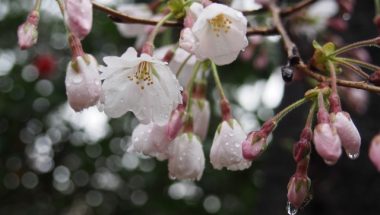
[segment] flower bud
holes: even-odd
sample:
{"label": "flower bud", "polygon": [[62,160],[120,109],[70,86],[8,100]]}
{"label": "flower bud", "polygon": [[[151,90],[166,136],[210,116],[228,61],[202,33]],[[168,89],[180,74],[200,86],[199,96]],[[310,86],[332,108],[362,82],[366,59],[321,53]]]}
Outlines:
{"label": "flower bud", "polygon": [[184,133],[179,136],[170,144],[169,149],[169,158],[168,162],[169,176],[172,179],[180,179],[199,180],[202,176],[205,165],[205,159],[202,146],[197,136],[190,132],[188,133]]}
{"label": "flower bud", "polygon": [[288,184],[288,191],[287,196],[288,200],[291,205],[292,206],[297,209],[300,208],[307,199],[309,195],[311,185],[311,181],[310,180],[307,176],[301,175],[300,175],[296,173],[291,178]]}
{"label": "flower bud", "polygon": [[33,10],[28,16],[26,22],[25,22],[18,27],[17,36],[18,34],[18,44],[19,46],[22,50],[27,49],[31,47],[35,44],[36,44],[38,37],[38,31],[37,31],[39,20],[39,12],[35,10]]}
{"label": "flower bud", "polygon": [[340,111],[342,112],[332,113],[330,115],[330,119],[333,125],[336,129],[341,141],[341,143],[347,154],[350,159],[356,159],[359,155],[361,142],[361,138],[359,133],[356,127],[351,119],[349,114],[346,112],[344,112]]}
{"label": "flower bud", "polygon": [[73,34],[77,37],[82,40],[84,37],[88,35],[91,30],[92,26],[93,13],[91,0],[65,0],[65,7],[66,11],[65,18],[65,22]]}
{"label": "flower bud", "polygon": [[210,153],[210,160],[212,164],[215,169],[221,169],[225,167],[229,170],[242,170],[250,167],[251,163],[250,161],[244,159],[242,153],[242,143],[247,135],[243,130],[238,122],[234,119],[228,121],[223,121],[219,126],[215,134]]}
{"label": "flower bud", "polygon": [[262,128],[258,131],[253,131],[249,133],[245,141],[243,141],[242,147],[243,157],[248,160],[254,160],[258,158],[264,151],[268,145],[267,140],[269,133],[271,133],[275,126],[271,119],[269,120],[263,124]]}
{"label": "flower bud", "polygon": [[159,160],[164,160],[168,158],[168,148],[170,141],[166,134],[166,126],[160,126],[153,123],[147,124],[140,124],[133,130],[131,140],[132,142],[128,149],[128,152],[140,153],[145,155],[155,157]]}
{"label": "flower bud", "polygon": [[100,79],[98,71],[98,65],[96,60],[92,55],[86,54],[88,55],[79,56],[68,64],[65,83],[66,87],[66,92],[70,106],[76,111],[81,111],[84,109],[97,104],[101,94],[101,86]]}
{"label": "flower bud", "polygon": [[378,86],[380,86],[380,70],[373,72],[369,77],[369,82],[370,82],[375,85]]}
{"label": "flower bud", "polygon": [[173,111],[169,122],[167,128],[167,135],[170,140],[174,140],[183,126],[183,119],[182,119],[184,114],[183,110],[179,110],[177,107],[177,109]]}
{"label": "flower bud", "polygon": [[199,136],[201,140],[205,140],[208,131],[210,118],[211,113],[210,109],[210,105],[209,102],[205,99],[199,99],[193,98],[192,108],[193,116],[193,130],[195,134]]}
{"label": "flower bud", "polygon": [[372,139],[371,144],[369,150],[369,157],[372,162],[375,166],[378,171],[380,172],[380,134],[378,134]]}
{"label": "flower bud", "polygon": [[314,132],[313,141],[317,152],[324,160],[326,164],[331,165],[335,164],[341,155],[342,151],[341,146],[341,142],[339,137],[335,128],[328,123],[320,123],[315,127]]}
{"label": "flower bud", "polygon": [[196,45],[196,39],[193,33],[190,28],[185,28],[183,29],[182,30],[180,34],[179,45],[182,49],[183,49],[190,53],[194,53],[194,52]]}

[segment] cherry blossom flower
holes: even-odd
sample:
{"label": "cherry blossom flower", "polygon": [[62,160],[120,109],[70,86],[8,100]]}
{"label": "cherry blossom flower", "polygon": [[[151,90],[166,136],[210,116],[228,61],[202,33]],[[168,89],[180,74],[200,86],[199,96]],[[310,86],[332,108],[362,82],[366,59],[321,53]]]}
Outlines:
{"label": "cherry blossom flower", "polygon": [[84,109],[97,104],[101,94],[101,89],[100,76],[98,70],[98,64],[95,58],[92,55],[86,54],[82,56],[78,56],[74,61],[72,61],[68,64],[65,82],[66,88],[66,92],[70,106],[76,111],[81,111]]}
{"label": "cherry blossom flower", "polygon": [[356,159],[359,155],[361,142],[361,138],[359,133],[350,116],[347,112],[344,112],[340,111],[342,112],[332,113],[330,115],[330,119],[337,131],[341,141],[342,145],[350,159]]}
{"label": "cherry blossom flower", "polygon": [[380,135],[378,134],[372,139],[371,144],[369,150],[369,157],[372,162],[375,166],[378,171],[380,172]]}
{"label": "cherry blossom flower", "polygon": [[128,152],[140,153],[145,155],[155,157],[159,160],[164,160],[168,158],[168,148],[170,141],[166,134],[167,126],[160,126],[153,123],[147,124],[139,124],[133,131],[131,139],[131,144],[128,149]]}
{"label": "cherry blossom flower", "polygon": [[141,123],[146,124],[152,122],[162,126],[168,122],[171,112],[176,108],[178,104],[182,103],[181,88],[176,78],[168,66],[163,62],[151,56],[144,53],[138,58],[135,48],[129,48],[121,57],[110,56],[103,59],[107,66],[100,67],[101,77],[104,81],[102,86],[104,94],[104,110],[107,115],[114,118],[120,117],[130,110],[134,113]]}
{"label": "cherry blossom flower", "polygon": [[84,37],[88,35],[92,28],[93,14],[92,4],[91,0],[64,0],[66,12],[65,17],[65,19],[66,25],[70,28],[71,32],[77,37],[82,40]]}
{"label": "cherry blossom flower", "polygon": [[205,140],[208,130],[211,112],[210,114],[210,106],[209,102],[205,99],[201,99],[193,98],[192,108],[193,120],[193,125],[194,133],[199,136],[201,140]]}
{"label": "cherry blossom flower", "polygon": [[38,31],[37,31],[39,20],[39,12],[34,10],[28,15],[26,22],[25,22],[18,27],[17,36],[18,34],[18,44],[21,49],[27,49],[31,47],[35,44],[36,44],[38,37]]}
{"label": "cherry blossom flower", "polygon": [[209,59],[218,65],[224,65],[233,62],[237,57],[241,50],[242,50],[249,44],[246,36],[247,26],[247,20],[242,13],[230,7],[221,4],[213,3],[203,9],[203,10],[199,15],[191,28],[185,28],[181,33],[180,46],[189,52],[194,53],[197,58],[201,60]]}
{"label": "cherry blossom flower", "polygon": [[233,0],[231,3],[231,7],[237,10],[243,11],[246,10],[256,10],[261,8],[262,6],[259,4],[254,0]]}
{"label": "cherry blossom flower", "polygon": [[197,136],[190,132],[191,133],[184,133],[179,136],[170,144],[169,149],[169,157],[168,164],[169,174],[170,178],[175,179],[180,179],[199,180],[202,176],[205,165],[205,159],[202,146]]}
{"label": "cherry blossom flower", "polygon": [[242,170],[247,168],[251,166],[251,161],[245,160],[242,154],[242,144],[245,138],[246,138],[246,134],[243,130],[238,122],[234,119],[228,121],[223,121],[219,126],[215,134],[210,153],[210,160],[212,164],[215,169],[221,169],[225,167],[229,170]]}

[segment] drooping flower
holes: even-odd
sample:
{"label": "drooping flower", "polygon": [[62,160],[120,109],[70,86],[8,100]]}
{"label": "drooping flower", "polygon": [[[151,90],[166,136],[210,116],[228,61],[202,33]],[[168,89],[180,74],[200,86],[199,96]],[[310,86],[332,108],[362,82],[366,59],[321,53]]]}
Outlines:
{"label": "drooping flower", "polygon": [[233,62],[237,57],[241,50],[242,50],[249,44],[246,36],[247,26],[247,20],[242,13],[225,5],[213,3],[203,9],[203,10],[199,15],[191,28],[185,28],[181,33],[180,46],[184,49],[195,54],[196,57],[201,60],[209,59],[218,65],[224,65]]}
{"label": "drooping flower", "polygon": [[104,81],[102,86],[104,94],[104,111],[108,116],[116,118],[121,116],[130,110],[136,115],[140,122],[146,124],[152,122],[162,126],[168,122],[171,113],[182,101],[180,90],[182,90],[176,78],[168,66],[163,62],[151,56],[144,53],[138,58],[135,48],[129,48],[121,57],[110,56],[103,59],[107,66],[100,67],[101,77]]}
{"label": "drooping flower", "polygon": [[360,135],[350,116],[347,112],[340,111],[340,112],[330,114],[330,119],[333,125],[336,129],[340,138],[342,145],[345,150],[345,151],[350,159],[356,159],[359,155],[360,151],[361,139]]}
{"label": "drooping flower", "polygon": [[76,111],[81,111],[84,109],[97,104],[101,94],[101,87],[100,76],[98,70],[98,64],[95,58],[92,55],[87,54],[79,56],[74,60],[69,63],[67,69],[65,82],[66,88],[66,92],[70,106]]}
{"label": "drooping flower", "polygon": [[[152,12],[147,4],[139,3],[141,4],[124,4],[117,6],[117,10],[130,16],[138,17],[142,19],[148,19],[152,17]],[[117,23],[116,26],[121,35],[127,38],[130,38],[142,36],[146,39],[146,26],[141,24],[127,24]]]}
{"label": "drooping flower", "polygon": [[31,47],[35,44],[36,44],[38,37],[38,31],[37,31],[39,20],[39,12],[35,10],[33,10],[28,16],[26,21],[18,27],[17,36],[18,34],[18,44],[19,46],[22,50],[27,49]]}
{"label": "drooping flower", "polygon": [[192,108],[193,120],[193,125],[194,133],[199,136],[201,140],[205,140],[208,131],[210,118],[211,113],[210,112],[210,105],[208,101],[206,99],[202,98],[193,98]]}
{"label": "drooping flower", "polygon": [[179,136],[170,144],[169,149],[169,159],[168,164],[169,174],[170,178],[175,179],[180,179],[199,180],[202,176],[205,165],[205,159],[202,146],[197,136],[190,132],[188,133],[183,133]]}
{"label": "drooping flower", "polygon": [[369,150],[369,157],[372,162],[375,166],[378,171],[380,172],[380,135],[378,134],[372,139],[371,144]]}
{"label": "drooping flower", "polygon": [[167,126],[160,126],[153,123],[147,124],[139,124],[133,131],[131,139],[131,144],[128,149],[128,152],[140,153],[145,155],[155,157],[159,160],[164,160],[168,158],[168,148],[170,141],[166,134]]}
{"label": "drooping flower", "polygon": [[234,118],[229,121],[223,121],[219,126],[215,134],[210,153],[210,160],[212,164],[215,169],[221,169],[225,167],[229,170],[242,170],[251,166],[251,162],[243,158],[242,149],[242,144],[245,138],[246,138],[246,134],[243,130],[240,125]]}
{"label": "drooping flower", "polygon": [[73,34],[81,40],[88,35],[92,28],[93,14],[92,4],[91,0],[66,0],[64,1],[65,5],[65,22]]}

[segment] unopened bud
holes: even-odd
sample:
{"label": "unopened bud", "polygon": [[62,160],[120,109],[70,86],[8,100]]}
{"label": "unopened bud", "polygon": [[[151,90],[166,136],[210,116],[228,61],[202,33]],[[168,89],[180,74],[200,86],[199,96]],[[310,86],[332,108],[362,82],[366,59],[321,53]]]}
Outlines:
{"label": "unopened bud", "polygon": [[310,194],[311,181],[310,180],[307,176],[301,175],[300,175],[296,173],[291,178],[288,184],[288,191],[287,195],[288,201],[291,205],[292,206],[297,209],[301,207],[305,201],[306,201]]}
{"label": "unopened bud", "polygon": [[28,15],[27,19],[23,24],[18,27],[17,36],[18,34],[18,43],[20,48],[24,50],[29,48],[36,44],[38,37],[38,31],[37,31],[39,20],[39,12],[34,10]]}
{"label": "unopened bud", "polygon": [[380,134],[378,134],[372,139],[371,144],[369,150],[369,157],[372,162],[375,166],[378,171],[380,172]]}

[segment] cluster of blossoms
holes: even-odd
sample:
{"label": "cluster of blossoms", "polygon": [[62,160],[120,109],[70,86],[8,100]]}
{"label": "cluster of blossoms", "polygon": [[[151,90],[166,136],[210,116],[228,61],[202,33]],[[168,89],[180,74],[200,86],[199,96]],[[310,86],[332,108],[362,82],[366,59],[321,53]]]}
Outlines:
{"label": "cluster of blossoms", "polygon": [[[154,157],[160,160],[168,160],[169,177],[175,179],[201,180],[205,164],[205,157],[202,143],[207,135],[210,117],[210,104],[206,97],[207,87],[207,76],[212,72],[220,97],[220,107],[222,119],[214,135],[209,158],[214,169],[242,170],[247,169],[268,147],[268,137],[274,130],[283,117],[296,107],[307,102],[312,103],[308,119],[299,141],[295,143],[293,156],[297,166],[296,171],[289,181],[288,188],[289,207],[293,212],[302,207],[309,198],[310,180],[307,175],[312,141],[316,151],[329,166],[335,164],[342,155],[342,146],[349,158],[356,159],[360,152],[361,139],[358,131],[347,112],[342,111],[337,90],[336,70],[338,65],[357,67],[337,56],[360,46],[377,44],[379,39],[335,50],[335,46],[328,44],[322,47],[316,44],[311,66],[317,70],[330,73],[331,77],[327,83],[322,83],[316,88],[305,94],[304,98],[288,107],[264,123],[260,130],[246,133],[238,122],[233,116],[229,102],[223,91],[216,66],[229,64],[235,61],[240,53],[248,46],[247,29],[248,22],[243,13],[226,5],[208,1],[192,2],[177,0],[170,0],[168,4],[170,9],[159,15],[154,15],[155,6],[143,4],[119,6],[118,11],[145,19],[158,20],[155,27],[147,27],[141,24],[117,24],[119,30],[124,37],[137,37],[136,49],[130,46],[121,56],[110,56],[102,58],[105,65],[100,66],[92,55],[84,53],[81,42],[91,31],[93,3],[89,0],[58,0],[68,32],[68,40],[72,53],[72,58],[67,67],[65,84],[69,104],[77,112],[96,105],[110,117],[119,118],[129,112],[133,112],[140,124],[134,129],[128,151]],[[154,41],[162,26],[173,17],[184,22],[176,45],[155,50]],[[40,1],[37,1],[36,6],[18,30],[19,44],[22,49],[28,48],[36,43]],[[380,171],[380,138],[375,136],[368,155]],[[370,76],[370,81],[376,85],[380,82],[379,71]],[[292,72],[301,61],[296,61],[288,63],[287,69]],[[273,8],[272,4],[262,0],[264,7]],[[313,131],[313,119],[316,114],[318,119]],[[243,1],[233,1],[231,5],[241,5]],[[245,7],[254,7],[251,3]]]}

